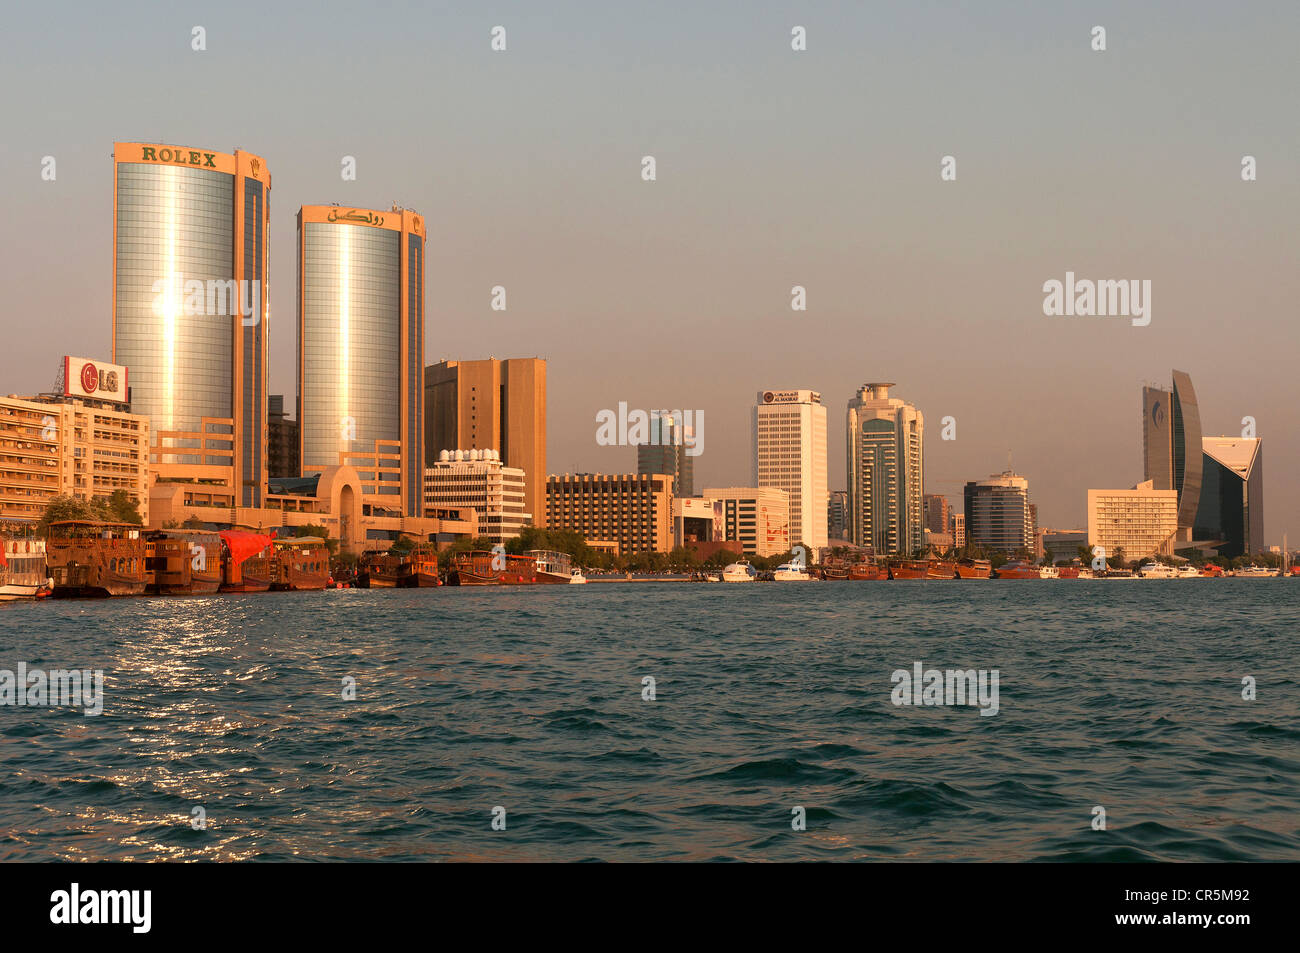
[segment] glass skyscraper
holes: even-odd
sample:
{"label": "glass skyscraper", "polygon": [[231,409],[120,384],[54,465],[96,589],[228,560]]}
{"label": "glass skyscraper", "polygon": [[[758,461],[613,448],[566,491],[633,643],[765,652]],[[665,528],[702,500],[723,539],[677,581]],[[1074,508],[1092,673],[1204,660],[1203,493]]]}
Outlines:
{"label": "glass skyscraper", "polygon": [[1195,522],[1201,491],[1202,462],[1200,449],[1202,437],[1198,405],[1189,374],[1174,370],[1171,390],[1148,386],[1143,388],[1143,438],[1144,480],[1152,481],[1155,490],[1177,490],[1179,506],[1178,526],[1188,538]]}
{"label": "glass skyscraper", "polygon": [[368,502],[415,517],[423,514],[424,426],[423,420],[424,228],[422,216],[404,208],[384,211],[326,206],[303,206],[299,213],[299,407],[300,457],[303,474],[342,464],[356,467]]}
{"label": "glass skyscraper", "polygon": [[922,485],[924,415],[908,402],[888,396],[893,383],[867,383],[849,403],[847,413],[847,466],[849,505],[849,539],[855,545],[872,547],[877,555],[910,555],[923,547]]}
{"label": "glass skyscraper", "polygon": [[267,278],[270,177],[262,158],[239,150],[232,154],[159,144],[116,143],[114,153],[114,265],[112,323],[113,360],[130,368],[132,412],[149,416],[157,444],[174,452],[159,455],[159,463],[172,465],[229,466],[231,505],[260,506],[266,485]]}

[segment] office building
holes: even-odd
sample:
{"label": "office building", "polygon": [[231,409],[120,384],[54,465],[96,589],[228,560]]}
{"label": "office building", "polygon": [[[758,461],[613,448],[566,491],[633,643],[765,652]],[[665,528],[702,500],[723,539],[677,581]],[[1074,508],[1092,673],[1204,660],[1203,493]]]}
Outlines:
{"label": "office building", "polygon": [[850,509],[850,541],[856,545],[871,547],[877,555],[911,555],[923,547],[922,497],[924,416],[911,404],[888,395],[893,383],[865,383],[847,406],[847,468]]}
{"label": "office building", "polygon": [[1200,496],[1193,536],[1198,546],[1215,549],[1219,555],[1231,558],[1264,552],[1264,519],[1262,438],[1206,437],[1202,439],[1203,452]]}
{"label": "office building", "polygon": [[1088,546],[1103,548],[1107,559],[1119,555],[1127,562],[1144,559],[1156,554],[1172,555],[1178,530],[1179,508],[1178,492],[1174,489],[1156,489],[1153,481],[1147,480],[1130,489],[1088,489],[1087,494],[1088,520]]}
{"label": "office building", "polygon": [[268,416],[268,474],[270,478],[292,478],[301,476],[301,470],[299,454],[300,438],[297,420],[290,418],[284,409],[284,395],[271,395],[269,399]]}
{"label": "office building", "polygon": [[207,493],[227,507],[260,505],[267,478],[266,448],[267,372],[269,171],[261,157],[242,151],[229,154],[169,145],[118,142],[114,149],[114,225],[112,309],[113,363],[129,367],[131,412],[148,417],[155,445],[150,457],[155,476],[160,482],[203,483]]}
{"label": "office building", "polygon": [[965,513],[954,510],[950,513],[949,532],[953,539],[955,547],[960,548],[966,546]]}
{"label": "office building", "polygon": [[495,450],[442,450],[434,464],[426,469],[424,500],[427,509],[473,509],[477,518],[477,536],[486,538],[496,544],[518,537],[523,527],[531,522],[531,515],[524,508],[525,489],[524,474],[521,469],[504,466]]}
{"label": "office building", "polygon": [[547,364],[542,358],[499,359],[469,361],[446,361],[427,367],[425,379],[425,411],[426,455],[430,463],[440,450],[453,448],[497,450],[504,465],[521,469],[525,472],[525,510],[533,515],[534,525],[544,526],[549,511],[546,481]]}
{"label": "office building", "polygon": [[946,497],[940,494],[923,494],[922,500],[923,520],[925,526],[930,532],[938,534],[950,534],[951,530],[950,524],[952,509]]}
{"label": "office building", "polygon": [[1155,490],[1175,490],[1178,495],[1180,536],[1185,539],[1191,539],[1191,529],[1195,525],[1201,487],[1201,429],[1198,402],[1188,374],[1175,370],[1172,374],[1172,387],[1168,390],[1151,386],[1143,386],[1143,437],[1144,481],[1151,481]]}
{"label": "office building", "polygon": [[1032,554],[1035,543],[1034,537],[1035,523],[1028,495],[1028,480],[1009,470],[985,480],[968,482],[964,489],[964,512],[965,534],[968,541],[989,551],[1013,554],[1022,549]]}
{"label": "office building", "polygon": [[577,531],[589,541],[593,540],[616,543],[621,554],[641,552],[670,552],[673,547],[673,479],[667,474],[566,474],[550,476],[547,482],[547,528]]}
{"label": "office building", "polygon": [[790,536],[793,544],[802,544],[813,554],[827,545],[827,412],[818,392],[809,390],[766,390],[758,392],[752,415],[753,477],[755,486],[783,489],[787,493],[789,504]]}
{"label": "office building", "polygon": [[423,510],[424,474],[424,323],[425,227],[422,215],[396,206],[389,211],[310,205],[301,207],[298,214],[299,425],[301,469],[305,475],[333,466],[354,466],[361,478],[365,505],[398,515],[418,516]]}
{"label": "office building", "polygon": [[829,492],[828,507],[828,536],[832,544],[848,540],[848,496],[847,491],[838,490]]}
{"label": "office building", "polygon": [[672,475],[674,479],[675,494],[678,498],[694,496],[693,457],[688,451],[694,448],[694,434],[690,432],[680,416],[663,411],[653,411],[651,417],[648,443],[637,445],[637,472],[642,475],[660,473]]}
{"label": "office building", "polygon": [[[744,554],[765,557],[789,552],[796,541],[792,540],[789,515],[789,496],[785,490],[773,487],[723,487],[703,490],[703,498],[721,503],[722,513],[723,539],[741,543]],[[816,558],[816,550],[809,549],[805,558],[809,562]]]}

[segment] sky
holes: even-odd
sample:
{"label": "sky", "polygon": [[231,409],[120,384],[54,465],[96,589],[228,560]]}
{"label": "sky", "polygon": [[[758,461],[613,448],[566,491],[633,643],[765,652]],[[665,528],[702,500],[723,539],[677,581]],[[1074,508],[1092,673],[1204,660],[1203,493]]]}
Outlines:
{"label": "sky", "polygon": [[[1248,415],[1264,439],[1266,542],[1300,544],[1295,373],[1300,293],[1300,125],[1296,121],[1300,3],[1280,2],[836,3],[832,2],[138,3],[49,3],[6,6],[0,181],[7,182],[0,271],[6,292],[0,394],[49,389],[62,353],[109,358],[114,141],[151,141],[263,155],[271,174],[271,393],[296,394],[296,211],[304,204],[415,208],[428,221],[427,360],[544,356],[548,367],[550,471],[634,471],[635,449],[596,444],[596,413],[619,406],[702,410],[707,422],[696,487],[750,482],[750,410],[760,389],[817,389],[829,409],[829,487],[845,487],[844,411],[859,384],[885,379],[926,415],[926,489],[959,501],[962,484],[1013,466],[1028,478],[1043,527],[1084,527],[1087,487],[1127,487],[1142,479],[1140,386],[1185,369],[1195,384],[1205,434],[1239,434]],[[1151,320],[1043,314],[1044,282],[1077,277],[1151,281]],[[791,311],[793,286],[806,287],[807,311]],[[507,311],[490,308],[493,286],[507,288]],[[791,50],[792,27],[806,27],[807,50]],[[491,50],[491,29],[505,26],[506,51]],[[956,418],[956,440],[939,439],[943,417]],[[642,180],[642,156],[655,156],[656,181]],[[356,157],[356,181],[341,179],[343,156]],[[1256,181],[1242,181],[1244,155],[1256,157]],[[56,157],[56,180],[41,179],[43,157]],[[940,159],[951,155],[957,178],[941,180]],[[206,50],[191,49],[193,27],[205,28]],[[1097,25],[1106,28],[1106,51],[1092,50]]]}

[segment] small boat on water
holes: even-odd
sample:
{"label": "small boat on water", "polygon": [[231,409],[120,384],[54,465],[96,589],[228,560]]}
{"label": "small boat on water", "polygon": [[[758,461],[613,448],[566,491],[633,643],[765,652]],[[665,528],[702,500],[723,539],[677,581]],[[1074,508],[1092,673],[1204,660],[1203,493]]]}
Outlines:
{"label": "small boat on water", "polygon": [[955,561],[932,559],[928,561],[927,573],[925,578],[930,579],[943,579],[945,580],[957,578],[956,564]]}
{"label": "small boat on water", "polygon": [[1253,564],[1248,566],[1237,569],[1232,575],[1245,578],[1270,578],[1279,575],[1278,570]]}
{"label": "small boat on water", "polygon": [[579,584],[587,584],[588,581],[580,568],[574,568],[571,573],[568,584],[572,585]]}
{"label": "small boat on water", "polygon": [[815,577],[810,574],[802,564],[786,563],[777,567],[773,572],[773,581],[779,582],[802,581],[813,581]]}
{"label": "small boat on water", "polygon": [[271,584],[274,554],[273,539],[270,535],[243,530],[224,530],[219,533],[223,546],[221,554],[222,568],[220,592],[264,592],[269,590]]}
{"label": "small boat on water", "polygon": [[746,560],[740,560],[726,566],[723,571],[722,578],[723,583],[735,583],[754,582],[757,574],[751,564]]}
{"label": "small boat on water", "polygon": [[1038,579],[1042,578],[1039,567],[1024,561],[1015,561],[1007,563],[995,570],[994,577],[1000,579]]}
{"label": "small boat on water", "polygon": [[329,577],[329,552],[325,540],[317,537],[288,537],[274,540],[274,555],[271,588],[278,591],[325,590]]}
{"label": "small boat on water", "polygon": [[1176,578],[1182,579],[1191,578],[1201,578],[1204,576],[1194,565],[1186,564],[1179,567],[1176,571]]}
{"label": "small boat on water", "polygon": [[45,540],[32,538],[6,538],[0,539],[0,601],[10,601],[48,596],[52,590],[52,583],[47,568]]}
{"label": "small boat on water", "polygon": [[895,560],[888,564],[888,578],[895,580],[904,579],[926,579],[929,572],[929,562],[925,560]]}
{"label": "small boat on water", "polygon": [[570,584],[573,574],[572,558],[569,554],[555,551],[537,550],[530,550],[525,554],[532,557],[536,560],[536,581],[540,584]]}
{"label": "small boat on water", "polygon": [[414,567],[409,555],[402,555],[387,553],[372,554],[368,559],[366,575],[369,588],[402,588],[415,587],[417,583]]}
{"label": "small boat on water", "polygon": [[420,543],[411,551],[411,560],[417,587],[424,588],[441,586],[442,582],[439,575],[438,554],[436,547],[430,543]]}
{"label": "small boat on water", "polygon": [[45,550],[55,597],[105,597],[143,594],[146,586],[146,545],[141,527],[136,524],[105,521],[70,520],[51,522]]}
{"label": "small boat on water", "polygon": [[963,579],[990,579],[992,574],[992,562],[988,560],[969,558],[962,558],[957,561],[955,569],[957,577]]}
{"label": "small boat on water", "polygon": [[818,572],[822,580],[827,581],[847,581],[849,578],[849,567],[841,564],[825,564],[819,568]]}
{"label": "small boat on water", "polygon": [[853,581],[871,581],[886,580],[890,578],[888,567],[884,564],[869,560],[856,563],[848,568],[848,580]]}
{"label": "small boat on water", "polygon": [[1054,566],[1046,565],[1039,568],[1040,578],[1045,579],[1057,579],[1061,578],[1061,573],[1059,568]]}
{"label": "small boat on water", "polygon": [[150,532],[146,539],[146,591],[162,595],[188,595],[217,593],[222,583],[222,539],[216,531],[173,529],[164,529]]}
{"label": "small boat on water", "polygon": [[1140,577],[1150,579],[1173,579],[1178,577],[1178,571],[1172,567],[1152,561],[1141,565],[1136,572]]}
{"label": "small boat on water", "polygon": [[511,585],[532,585],[537,583],[537,560],[531,556],[509,555],[480,550],[457,553],[451,558],[446,584],[456,586]]}

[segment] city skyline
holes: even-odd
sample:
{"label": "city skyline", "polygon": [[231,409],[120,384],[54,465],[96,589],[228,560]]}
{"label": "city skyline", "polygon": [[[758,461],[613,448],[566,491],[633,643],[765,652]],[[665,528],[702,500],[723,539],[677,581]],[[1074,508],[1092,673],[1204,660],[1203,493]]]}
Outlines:
{"label": "city skyline", "polygon": [[[17,336],[0,365],[5,394],[47,390],[65,338],[90,357],[110,358],[111,222],[105,214],[113,142],[151,140],[254,151],[276,174],[270,221],[270,393],[294,394],[294,211],[313,202],[386,209],[394,199],[430,217],[425,361],[536,353],[550,362],[548,471],[633,471],[635,451],[595,444],[594,413],[618,403],[662,407],[665,395],[710,414],[709,451],[696,459],[696,486],[747,483],[750,392],[772,380],[818,389],[834,409],[865,379],[906,380],[908,398],[934,422],[955,416],[957,440],[928,440],[925,490],[956,500],[963,482],[999,469],[1008,449],[1033,484],[1043,526],[1081,526],[1088,487],[1131,486],[1143,477],[1136,391],[1179,366],[1194,378],[1206,436],[1239,434],[1248,415],[1269,443],[1267,545],[1300,526],[1300,502],[1293,491],[1300,442],[1288,426],[1296,297],[1296,131],[1285,123],[1286,22],[1295,9],[1221,11],[1206,3],[1193,18],[1099,3],[1087,15],[1110,26],[1110,50],[1091,53],[1084,20],[1061,11],[989,10],[984,18],[904,9],[797,13],[810,30],[806,53],[789,54],[790,11],[758,4],[744,23],[707,11],[643,13],[556,7],[544,21],[519,4],[484,17],[454,10],[444,30],[399,42],[426,55],[393,62],[397,81],[436,87],[447,76],[466,95],[430,101],[428,119],[413,127],[357,63],[328,94],[303,84],[295,116],[257,103],[257,63],[269,57],[305,67],[346,23],[351,51],[394,40],[345,5],[313,24],[274,13],[258,34],[231,45],[240,5],[210,22],[208,50],[191,52],[184,18],[133,17],[129,32],[109,11],[87,11],[85,37],[61,39],[44,10],[17,13],[15,54],[0,70],[10,87],[73,44],[77,68],[52,77],[42,108],[17,110],[0,169],[16,188],[3,273],[14,314],[40,315],[42,333]],[[1041,285],[1068,272],[1150,279],[1155,300],[1147,328],[1122,319],[1044,316]],[[919,110],[873,96],[869,123],[817,108],[868,51],[872,62],[853,76],[867,93],[894,73],[920,77]],[[631,346],[608,359],[609,328],[626,323],[683,341],[671,377],[651,352]],[[128,100],[111,93],[139,57],[186,81],[187,109],[172,108],[174,88],[149,84]],[[1019,101],[987,129],[972,104],[1011,87]],[[627,64],[596,97],[572,62]],[[1053,109],[1062,88],[1095,90],[1079,116]],[[492,60],[487,29],[500,20],[510,29],[510,49]],[[841,442],[828,442],[829,489],[845,469]],[[595,104],[617,94],[631,107],[593,122]],[[790,312],[790,288],[806,287],[808,311]],[[1259,158],[1259,180],[1241,181],[1244,154]],[[940,158],[956,155],[957,181],[940,181]],[[656,182],[638,176],[644,154],[658,158]],[[490,310],[493,286],[509,289],[508,310]],[[242,115],[217,107],[240,95],[254,105]],[[57,180],[40,179],[43,156],[58,159]],[[357,180],[339,178],[339,161],[355,156]],[[1208,56],[1226,67],[1207,77],[1196,65]],[[105,78],[89,90],[80,71]]]}

